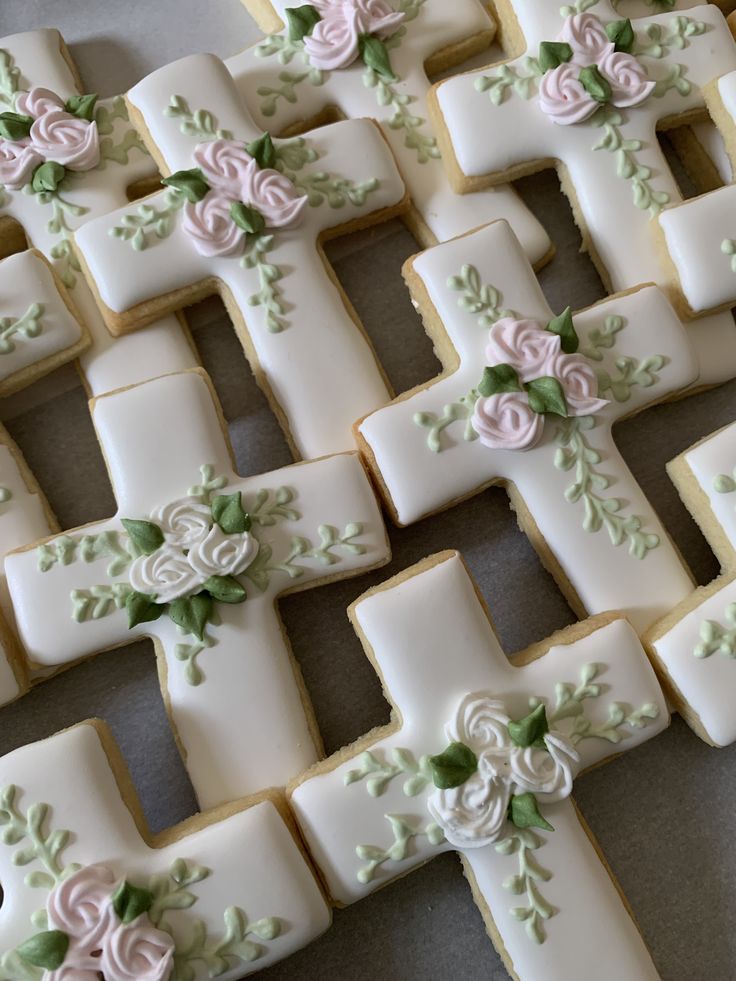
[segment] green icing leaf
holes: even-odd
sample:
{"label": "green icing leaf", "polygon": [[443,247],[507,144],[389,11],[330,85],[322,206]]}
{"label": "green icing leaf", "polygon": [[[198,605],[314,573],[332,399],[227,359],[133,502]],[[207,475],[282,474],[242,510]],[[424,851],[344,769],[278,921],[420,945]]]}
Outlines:
{"label": "green icing leaf", "polygon": [[196,203],[204,198],[210,188],[200,168],[191,168],[193,169],[179,171],[162,180],[161,183],[178,191],[191,203]]}
{"label": "green icing leaf", "polygon": [[65,168],[61,164],[51,161],[42,164],[34,171],[31,183],[32,189],[35,193],[51,192],[55,192],[63,180],[66,174]]}
{"label": "green icing leaf", "polygon": [[449,789],[457,787],[464,783],[477,769],[477,757],[469,747],[460,742],[452,742],[443,753],[429,758],[433,782],[438,789]]}
{"label": "green icing leaf", "polygon": [[128,615],[128,625],[130,629],[141,623],[155,621],[161,616],[164,610],[163,605],[157,604],[152,597],[133,590],[126,598],[125,605]]}
{"label": "green icing leaf", "polygon": [[148,521],[123,518],[121,522],[133,543],[143,554],[150,555],[164,544],[164,536],[160,528],[154,523]]}
{"label": "green icing leaf", "polygon": [[545,748],[544,737],[549,731],[549,727],[544,702],[540,704],[522,719],[509,722],[507,728],[512,741],[518,746],[524,748],[534,746],[540,748]]}
{"label": "green icing leaf", "polygon": [[264,132],[263,135],[256,140],[246,144],[246,150],[250,156],[254,158],[260,168],[274,168],[277,162],[277,153],[271,137],[268,132]]}
{"label": "green icing leaf", "polygon": [[554,831],[553,827],[545,820],[539,811],[537,800],[533,793],[529,792],[511,797],[509,808],[509,820],[517,827],[523,829],[537,827],[549,831]]}
{"label": "green icing leaf", "polygon": [[65,110],[73,115],[91,122],[95,117],[95,108],[98,97],[98,94],[87,94],[85,95],[74,95],[69,98],[65,104]]}
{"label": "green icing leaf", "polygon": [[555,377],[545,376],[531,381],[524,386],[528,396],[529,404],[533,411],[539,414],[550,413],[564,417],[568,416],[567,402],[561,384]]}
{"label": "green icing leaf", "polygon": [[203,641],[205,628],[211,617],[213,604],[210,596],[205,593],[200,593],[190,597],[177,599],[170,603],[168,613],[171,620],[187,634],[191,634],[199,640]]}
{"label": "green icing leaf", "polygon": [[574,326],[570,307],[568,306],[561,314],[551,320],[547,325],[546,330],[559,336],[561,340],[561,346],[564,353],[571,354],[577,352],[579,345],[579,339]]}
{"label": "green icing leaf", "polygon": [[256,209],[241,202],[234,202],[230,208],[230,215],[236,225],[248,234],[259,234],[266,226],[266,222],[262,214]]}
{"label": "green icing leaf", "polygon": [[572,58],[573,53],[570,45],[564,42],[556,42],[544,41],[540,43],[538,63],[543,72],[553,69],[564,63],[568,63]]}
{"label": "green icing leaf", "polygon": [[395,78],[391,65],[387,46],[381,39],[369,34],[362,34],[359,38],[359,53],[364,63],[380,75],[391,79]]}
{"label": "green icing leaf", "polygon": [[214,600],[230,604],[237,604],[245,601],[247,596],[245,589],[239,581],[233,576],[211,576],[203,583],[203,587]]}
{"label": "green icing leaf", "polygon": [[32,965],[53,971],[59,968],[63,963],[69,947],[69,935],[57,929],[36,934],[18,946],[17,951],[21,958]]}
{"label": "green icing leaf", "polygon": [[613,42],[616,51],[630,53],[633,47],[635,38],[631,20],[628,18],[607,23],[605,29],[609,40]]}
{"label": "green icing leaf", "polygon": [[584,68],[580,71],[579,79],[583,87],[594,100],[600,103],[605,103],[610,99],[612,90],[610,85],[606,78],[601,74],[597,66],[592,65]]}
{"label": "green icing leaf", "polygon": [[154,898],[152,893],[145,889],[134,886],[125,880],[120,885],[113,895],[112,902],[113,908],[119,919],[125,924],[130,924],[139,916],[149,911],[153,903]]}
{"label": "green icing leaf", "polygon": [[485,368],[482,379],[477,388],[480,395],[487,397],[497,394],[522,391],[522,388],[516,371],[510,364],[501,364]]}
{"label": "green icing leaf", "polygon": [[19,141],[25,138],[29,135],[33,121],[32,117],[14,112],[4,112],[0,114],[0,137],[10,141]]}
{"label": "green icing leaf", "polygon": [[321,16],[316,8],[310,4],[306,4],[295,8],[286,8],[285,12],[288,28],[288,35],[290,40],[294,42],[303,40],[304,37],[310,35],[317,23],[321,20]]}
{"label": "green icing leaf", "polygon": [[213,498],[211,505],[212,516],[225,534],[239,534],[249,531],[251,526],[250,516],[243,510],[240,491],[229,495],[218,495]]}

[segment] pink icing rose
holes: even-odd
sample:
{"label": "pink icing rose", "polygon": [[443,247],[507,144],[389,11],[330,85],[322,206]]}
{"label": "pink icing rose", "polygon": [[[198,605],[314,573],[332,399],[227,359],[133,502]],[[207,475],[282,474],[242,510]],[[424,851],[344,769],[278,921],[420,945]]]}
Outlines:
{"label": "pink icing rose", "polygon": [[568,43],[573,51],[573,63],[583,66],[594,64],[614,47],[607,35],[604,27],[600,20],[594,15],[589,13],[582,13],[567,17],[557,40]]}
{"label": "pink icing rose", "polygon": [[539,105],[543,112],[551,118],[553,123],[560,125],[569,125],[581,122],[590,117],[600,105],[584,88],[578,77],[580,70],[579,66],[569,63],[564,63],[545,73],[540,83],[539,92]]}
{"label": "pink icing rose", "polygon": [[655,88],[655,82],[649,79],[645,68],[636,58],[628,54],[611,50],[599,62],[599,69],[609,82],[612,90],[610,101],[616,107],[623,108],[635,106],[646,100]]}
{"label": "pink icing rose", "polygon": [[261,169],[256,166],[248,170],[243,188],[243,200],[259,211],[265,220],[267,226],[273,228],[280,227],[285,228],[295,226],[300,220],[308,201],[307,197],[298,193],[293,183],[285,176],[273,169]]}
{"label": "pink icing rose", "polygon": [[55,886],[47,899],[47,911],[50,928],[60,930],[70,936],[70,950],[75,949],[87,955],[101,947],[106,934],[114,923],[114,915],[111,903],[111,897],[115,887],[115,875],[107,868],[100,865],[85,866]]}
{"label": "pink icing rose", "polygon": [[532,320],[516,320],[508,316],[499,320],[491,327],[486,355],[488,365],[509,364],[514,367],[522,381],[528,381],[547,373],[545,366],[560,350],[560,336],[547,331],[537,322]]}
{"label": "pink icing rose", "polygon": [[29,182],[36,167],[43,163],[43,159],[30,144],[30,140],[25,139],[17,142],[13,141],[0,140],[0,185],[4,185],[8,190],[19,190]]}
{"label": "pink icing rose", "polygon": [[74,961],[70,962],[68,955],[63,965],[58,969],[51,971],[45,971],[43,975],[43,981],[99,981],[100,976],[96,966],[87,969],[81,966]]}
{"label": "pink icing rose", "polygon": [[73,171],[86,171],[95,168],[100,161],[99,138],[97,124],[77,117],[58,109],[51,109],[36,119],[31,128],[30,134],[31,144],[46,160],[56,162]]}
{"label": "pink icing rose", "polygon": [[146,915],[142,915],[128,925],[121,923],[107,935],[100,962],[100,972],[109,981],[167,981],[173,969],[174,941],[170,935],[154,928]]}
{"label": "pink icing rose", "polygon": [[51,90],[36,86],[29,91],[20,93],[16,100],[16,112],[35,118],[55,110],[64,110],[64,101]]}
{"label": "pink icing rose", "polygon": [[210,142],[198,144],[193,153],[195,163],[201,170],[210,187],[222,190],[232,199],[241,200],[249,171],[257,167],[256,161],[247,153],[242,143],[232,140],[216,139]]}
{"label": "pink icing rose", "polygon": [[594,414],[610,403],[606,400],[598,398],[598,382],[596,374],[589,361],[582,355],[561,353],[547,365],[547,374],[557,378],[564,391],[570,416],[576,416]]}
{"label": "pink icing rose", "polygon": [[230,214],[230,207],[236,200],[219,190],[211,190],[197,203],[185,202],[183,209],[182,227],[192,239],[197,250],[201,255],[209,257],[242,255],[245,244],[245,233],[235,223]]}
{"label": "pink icing rose", "polygon": [[512,392],[493,395],[489,397],[481,397],[476,404],[471,422],[483,445],[493,449],[525,450],[534,446],[541,437],[545,418],[531,409],[525,394],[520,392]]}
{"label": "pink icing rose", "polygon": [[363,32],[360,14],[357,9],[347,10],[336,6],[334,10],[330,9],[315,26],[311,34],[304,37],[304,48],[311,65],[322,70],[329,71],[347,67],[357,58],[359,50],[359,34]]}
{"label": "pink icing rose", "polygon": [[[362,24],[362,32],[376,35],[382,38],[390,37],[405,18],[405,13],[394,10],[386,0],[353,0],[355,8],[360,11]],[[347,3],[343,0],[343,5],[350,7],[352,3]]]}

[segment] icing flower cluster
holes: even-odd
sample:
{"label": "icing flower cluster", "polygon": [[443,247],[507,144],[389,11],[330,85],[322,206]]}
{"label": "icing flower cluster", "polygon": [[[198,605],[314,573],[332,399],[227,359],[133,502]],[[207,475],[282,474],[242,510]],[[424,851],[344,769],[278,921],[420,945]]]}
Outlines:
{"label": "icing flower cluster", "polygon": [[163,183],[182,189],[187,197],[183,212],[183,226],[199,253],[207,257],[241,255],[244,251],[247,233],[256,234],[266,228],[289,228],[298,225],[309,198],[299,194],[293,183],[276,169],[261,166],[241,142],[219,138],[199,145],[194,150],[195,169],[173,175]]}
{"label": "icing flower cluster", "polygon": [[537,321],[502,317],[491,327],[486,353],[489,366],[478,388],[479,397],[475,405],[471,423],[481,442],[491,449],[526,450],[536,445],[542,436],[545,414],[550,413],[565,417],[595,414],[609,402],[598,397],[598,378],[588,359],[577,353],[578,340],[568,311],[545,327]]}
{"label": "icing flower cluster", "polygon": [[[29,91],[18,93],[14,111],[0,114],[0,183],[10,190],[18,190],[30,182],[39,168],[46,164],[55,164],[59,170],[51,183],[57,184],[62,178],[65,171],[87,171],[96,167],[100,159],[99,134],[93,115],[95,96],[74,97],[66,103],[52,91],[41,87],[34,87]],[[46,190],[55,188],[41,187]]]}
{"label": "icing flower cluster", "polygon": [[302,40],[310,63],[315,68],[328,71],[348,67],[360,56],[371,67],[385,74],[391,74],[386,49],[382,42],[394,33],[405,17],[405,13],[395,11],[386,0],[315,0],[310,4],[303,5],[288,12],[291,40]]}
{"label": "icing flower cluster", "polygon": [[633,32],[629,21],[613,22],[611,36],[599,18],[589,12],[567,16],[556,43],[545,42],[540,49],[540,62],[543,69],[547,68],[540,83],[539,104],[543,112],[557,125],[571,125],[585,121],[603,104],[607,103],[619,108],[633,107],[645,101],[655,89],[655,82],[649,79],[645,68],[629,51],[633,43]]}
{"label": "icing flower cluster", "polygon": [[66,940],[66,950],[59,968],[44,971],[43,981],[96,981],[101,976],[116,981],[168,981],[174,965],[174,942],[171,935],[152,926],[147,912],[142,912],[128,922],[127,909],[120,906],[120,898],[124,897],[127,883],[117,883],[111,870],[101,865],[91,865],[80,869],[54,887],[47,900],[48,930],[59,932]]}
{"label": "icing flower cluster", "polygon": [[569,740],[559,732],[548,730],[543,708],[538,709],[520,724],[512,722],[502,702],[488,695],[475,693],[466,696],[460,704],[454,720],[445,729],[452,746],[462,745],[475,759],[475,770],[457,786],[438,787],[427,802],[428,809],[450,843],[458,848],[479,848],[498,840],[504,834],[509,820],[514,821],[514,801],[521,797],[527,807],[528,823],[548,827],[536,808],[537,795],[549,804],[564,799],[571,793],[574,769],[580,763],[580,757]]}

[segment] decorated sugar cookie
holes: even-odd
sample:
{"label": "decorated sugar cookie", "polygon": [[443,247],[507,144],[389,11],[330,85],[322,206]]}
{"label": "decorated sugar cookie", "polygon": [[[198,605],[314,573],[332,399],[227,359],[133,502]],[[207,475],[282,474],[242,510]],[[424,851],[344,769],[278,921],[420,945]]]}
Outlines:
{"label": "decorated sugar cookie", "polygon": [[81,224],[126,202],[128,187],[157,177],[155,167],[129,122],[123,98],[101,99],[82,90],[66,46],[56,29],[24,32],[0,39],[0,244],[14,250],[18,223],[31,245],[44,254],[67,289],[93,336],[92,348],[81,358],[86,384],[95,395],[173,370],[183,370],[196,365],[194,352],[174,317],[147,331],[146,336],[115,344],[104,326],[91,293],[81,276],[71,241],[73,233]]}
{"label": "decorated sugar cookie", "polygon": [[672,699],[678,710],[699,736],[714,746],[725,746],[736,740],[736,726],[733,697],[736,661],[736,547],[736,424],[731,424],[706,437],[668,464],[668,471],[681,497],[713,549],[723,569],[723,575],[707,586],[699,588],[652,628],[645,640],[672,692]]}
{"label": "decorated sugar cookie", "polygon": [[67,291],[55,277],[50,266],[39,252],[30,251],[11,256],[0,262],[0,398],[8,395],[78,356],[90,343],[89,335],[72,308]]}
{"label": "decorated sugar cookie", "polygon": [[127,93],[132,113],[167,178],[163,190],[138,205],[122,209],[83,226],[75,240],[111,330],[124,332],[218,289],[226,303],[259,385],[264,389],[297,455],[312,457],[352,447],[351,422],[389,399],[382,372],[349,304],[326,267],[319,241],[337,233],[374,223],[402,211],[406,205],[404,184],[378,127],[368,120],[345,121],[292,140],[276,141],[253,125],[224,64],[212,54],[186,58],[155,72]]}
{"label": "decorated sugar cookie", "polygon": [[330,914],[290,826],[284,820],[285,809],[277,794],[266,795],[197,817],[154,838],[148,834],[130,779],[109,730],[100,722],[86,722],[43,741],[16,750],[0,760],[0,867],[4,898],[0,943],[0,980],[5,981],[121,981],[203,981],[213,977],[234,981],[273,964],[311,941],[329,926]]}
{"label": "decorated sugar cookie", "polygon": [[105,455],[119,509],[114,518],[51,538],[6,558],[6,571],[19,631],[31,668],[38,676],[146,635],[155,639],[165,700],[197,797],[205,808],[265,787],[281,785],[316,760],[318,740],[303,684],[274,604],[281,595],[378,567],[390,557],[378,503],[356,453],[326,458],[243,480],[234,473],[219,410],[206,375],[196,371],[168,375],[93,401],[93,421]]}
{"label": "decorated sugar cookie", "polygon": [[570,798],[575,775],[658,734],[669,724],[665,700],[635,632],[627,622],[609,614],[569,628],[508,662],[458,553],[448,552],[427,559],[366,594],[351,607],[350,617],[383,682],[397,721],[319,764],[290,788],[291,805],[334,902],[350,904],[444,851],[458,851],[488,931],[512,976],[520,981],[540,981],[544,978],[599,978],[603,981],[656,981],[658,976],[635,925]]}
{"label": "decorated sugar cookie", "polygon": [[580,313],[551,311],[516,238],[503,221],[418,255],[407,264],[405,276],[445,370],[439,378],[408,393],[364,419],[355,431],[397,523],[407,525],[497,483],[507,487],[520,524],[576,611],[581,615],[614,609],[624,611],[638,629],[644,629],[692,590],[692,581],[653,510],[617,450],[611,434],[612,424],[672,395],[696,381],[697,365],[685,330],[661,291],[652,286],[616,296]]}
{"label": "decorated sugar cookie", "polygon": [[[438,83],[428,103],[452,186],[466,192],[534,172],[556,162],[564,191],[570,199],[586,247],[610,292],[652,282],[665,286],[667,274],[655,247],[650,223],[665,207],[682,199],[654,132],[661,120],[689,122],[704,109],[703,86],[724,73],[736,69],[736,46],[721,12],[711,4],[629,20],[629,12],[604,0],[582,0],[573,5],[541,5],[533,0],[513,0],[502,19],[506,50],[513,60]],[[736,373],[736,348],[732,317],[724,313],[699,321],[692,334],[701,366],[701,384],[720,382]]]}
{"label": "decorated sugar cookie", "polygon": [[[510,188],[503,187],[461,197],[451,191],[441,164],[439,148],[428,119],[426,100],[430,85],[427,74],[443,71],[488,47],[496,30],[480,0],[463,0],[449,5],[445,0],[386,0],[368,7],[355,0],[347,4],[337,0],[324,0],[296,5],[290,0],[261,0],[249,5],[263,30],[278,30],[228,63],[242,97],[260,127],[282,134],[335,110],[347,118],[372,117],[379,122],[397,160],[413,201],[407,220],[420,244],[427,247],[499,218],[507,218],[533,264],[539,264],[552,249],[547,234]],[[359,41],[360,31],[366,31],[369,41]]]}

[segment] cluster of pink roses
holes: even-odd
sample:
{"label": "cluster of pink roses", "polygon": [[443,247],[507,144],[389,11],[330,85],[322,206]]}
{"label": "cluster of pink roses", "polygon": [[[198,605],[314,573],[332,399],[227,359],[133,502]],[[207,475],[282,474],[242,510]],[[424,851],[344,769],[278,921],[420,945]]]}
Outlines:
{"label": "cluster of pink roses", "polygon": [[174,942],[170,935],[153,927],[147,914],[143,913],[127,924],[121,921],[112,905],[116,884],[114,874],[105,866],[93,865],[84,867],[57,885],[50,894],[47,902],[48,928],[63,932],[69,939],[69,945],[61,967],[44,972],[43,981],[97,981],[101,975],[110,981],[168,981],[173,968]]}
{"label": "cluster of pink roses", "polygon": [[[655,87],[655,82],[650,80],[643,65],[632,54],[615,50],[615,44],[609,38],[601,21],[594,14],[584,13],[567,17],[557,41],[569,45],[572,52],[571,59],[546,72],[540,82],[539,99],[540,108],[558,125],[568,125],[582,122],[591,116],[604,100],[619,108],[636,106],[647,99]],[[580,77],[581,69],[595,67],[610,88],[610,94],[606,99],[596,98],[587,90]]]}
{"label": "cluster of pink roses", "polygon": [[[489,365],[510,365],[516,372],[521,385],[542,378],[554,378],[559,382],[567,404],[567,416],[592,415],[609,403],[597,397],[598,381],[590,362],[583,355],[563,353],[560,336],[547,330],[538,321],[507,318],[499,319],[491,328],[486,354]],[[471,422],[482,443],[492,449],[526,450],[534,446],[543,435],[544,415],[531,409],[527,393],[523,390],[511,391],[478,398]]]}
{"label": "cluster of pink roses", "polygon": [[241,202],[259,213],[267,228],[293,228],[299,221],[308,200],[306,196],[299,195],[293,183],[281,173],[273,169],[261,168],[242,143],[224,139],[217,139],[207,143],[199,144],[194,150],[194,160],[209,188],[208,192],[197,202],[187,201],[184,206],[183,227],[192,239],[198,252],[208,257],[241,255],[245,246],[245,231],[232,219],[232,206]]}
{"label": "cluster of pink roses", "polygon": [[99,136],[96,122],[82,118],[67,111],[64,101],[50,90],[40,87],[34,87],[30,91],[19,93],[16,102],[16,113],[32,120],[28,135],[18,140],[0,139],[0,184],[11,190],[19,190],[30,181],[36,168],[46,162],[54,162],[71,171],[87,171],[97,166],[100,159]]}
{"label": "cluster of pink roses", "polygon": [[393,34],[406,15],[402,12],[397,12],[384,0],[312,0],[311,6],[316,10],[320,17],[312,32],[304,37],[304,46],[311,65],[321,70],[333,70],[349,66],[359,56],[359,44],[361,36],[368,35],[384,39]]}

